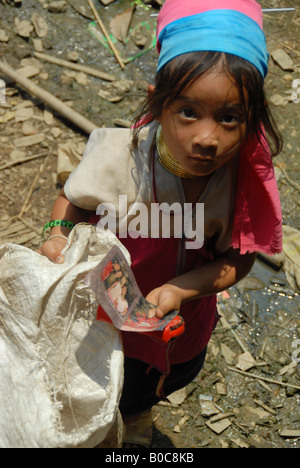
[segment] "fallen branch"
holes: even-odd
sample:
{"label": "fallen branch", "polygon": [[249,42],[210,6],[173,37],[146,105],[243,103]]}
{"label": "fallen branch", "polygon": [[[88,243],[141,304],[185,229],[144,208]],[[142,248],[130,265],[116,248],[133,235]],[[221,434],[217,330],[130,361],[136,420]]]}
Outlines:
{"label": "fallen branch", "polygon": [[60,66],[72,69],[78,71],[83,72],[89,75],[102,79],[106,81],[114,81],[117,79],[113,75],[79,64],[60,59],[56,57],[51,56],[37,52],[35,52],[34,55],[35,57]]}
{"label": "fallen branch", "polygon": [[28,157],[15,160],[2,166],[0,166],[0,171],[4,170],[19,164],[25,163],[25,162],[34,160],[39,158],[44,157],[48,155],[48,151],[46,152],[44,152],[37,155],[33,155]]}
{"label": "fallen branch", "polygon": [[17,72],[4,62],[0,61],[0,72],[8,77],[18,84],[28,92],[41,100],[45,103],[52,109],[65,118],[84,131],[89,134],[98,127],[93,123],[72,109],[60,100],[34,83],[30,80],[24,77]]}
{"label": "fallen branch", "polygon": [[229,329],[232,333],[237,342],[241,348],[245,353],[249,351],[242,341],[238,336],[234,330],[233,330],[232,326],[228,323],[227,319],[224,316],[220,318],[222,325],[227,329]]}
{"label": "fallen branch", "polygon": [[290,387],[295,389],[300,390],[300,386],[298,386],[288,383],[278,381],[268,378],[264,377],[254,374],[242,371],[232,367],[228,366],[228,369],[232,371],[248,377],[274,384],[279,385],[285,387]]}
{"label": "fallen branch", "polygon": [[26,199],[20,212],[18,215],[18,219],[22,219],[23,215],[26,211],[28,207],[29,201],[31,197],[37,183],[41,175],[48,160],[50,155],[47,156],[47,157],[40,166],[39,170],[37,174],[32,183],[28,193]]}
{"label": "fallen branch", "polygon": [[122,60],[118,51],[112,42],[108,33],[97,11],[93,2],[93,0],[87,0],[94,16],[99,26],[107,40],[107,41],[115,56],[122,69],[126,68],[125,67],[123,60]]}

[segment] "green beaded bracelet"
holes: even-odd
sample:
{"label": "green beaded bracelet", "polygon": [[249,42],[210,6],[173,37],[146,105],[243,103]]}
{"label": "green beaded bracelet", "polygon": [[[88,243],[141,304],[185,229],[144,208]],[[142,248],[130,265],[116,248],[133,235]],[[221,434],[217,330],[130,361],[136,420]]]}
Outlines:
{"label": "green beaded bracelet", "polygon": [[43,231],[42,237],[44,237],[44,234],[47,229],[51,229],[58,226],[65,227],[70,230],[72,230],[74,226],[74,223],[71,222],[66,220],[53,220],[49,222],[44,226]]}

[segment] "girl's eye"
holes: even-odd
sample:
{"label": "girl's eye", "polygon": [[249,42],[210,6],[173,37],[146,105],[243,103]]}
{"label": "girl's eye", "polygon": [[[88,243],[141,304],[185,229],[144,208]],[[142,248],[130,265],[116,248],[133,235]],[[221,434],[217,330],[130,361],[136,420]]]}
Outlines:
{"label": "girl's eye", "polygon": [[195,112],[190,108],[184,108],[179,111],[180,115],[187,119],[196,119],[197,117]]}
{"label": "girl's eye", "polygon": [[242,121],[238,115],[230,114],[226,114],[228,115],[224,115],[221,120],[222,123],[228,125],[232,125],[230,126],[236,125]]}

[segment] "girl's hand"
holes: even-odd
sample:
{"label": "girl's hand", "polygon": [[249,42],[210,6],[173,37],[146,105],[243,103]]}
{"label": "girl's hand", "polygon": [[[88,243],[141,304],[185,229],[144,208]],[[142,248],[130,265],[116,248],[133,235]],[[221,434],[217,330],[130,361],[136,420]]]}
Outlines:
{"label": "girl's hand", "polygon": [[166,284],[161,287],[155,289],[148,294],[146,298],[147,301],[157,306],[156,312],[155,316],[160,319],[170,312],[174,310],[180,310],[181,305],[182,301],[182,297],[179,291],[179,289],[174,286],[169,284]]}
{"label": "girl's hand", "polygon": [[65,239],[61,237],[53,237],[53,239],[51,239],[43,243],[39,250],[37,252],[40,254],[45,256],[54,263],[61,264],[64,262],[64,258],[61,252],[65,246],[67,242],[67,238]]}

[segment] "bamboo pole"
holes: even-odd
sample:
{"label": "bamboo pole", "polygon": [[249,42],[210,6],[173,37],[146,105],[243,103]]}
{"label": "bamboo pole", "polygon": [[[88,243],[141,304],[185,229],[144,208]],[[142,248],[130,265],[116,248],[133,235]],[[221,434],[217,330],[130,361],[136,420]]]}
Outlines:
{"label": "bamboo pole", "polygon": [[259,380],[270,383],[285,387],[290,387],[295,389],[300,390],[300,386],[295,385],[290,383],[287,383],[275,380],[261,376],[247,372],[228,366],[228,369],[232,371],[247,377],[253,378]]}
{"label": "bamboo pole", "polygon": [[56,57],[50,56],[42,53],[36,52],[35,51],[34,56],[38,58],[60,66],[83,72],[89,75],[102,79],[106,81],[115,81],[116,78],[112,75],[90,67],[60,59]]}
{"label": "bamboo pole", "polygon": [[103,22],[102,21],[97,11],[93,2],[93,0],[87,0],[95,18],[97,21],[99,26],[106,38],[110,47],[112,50],[116,58],[122,69],[126,68],[125,67],[123,60],[122,60],[118,51],[112,42]]}
{"label": "bamboo pole", "polygon": [[65,118],[84,131],[89,134],[98,127],[94,123],[90,121],[72,109],[60,100],[34,83],[30,80],[22,76],[8,65],[0,60],[0,72],[8,77],[23,88],[29,93],[40,99],[45,103],[52,109]]}

